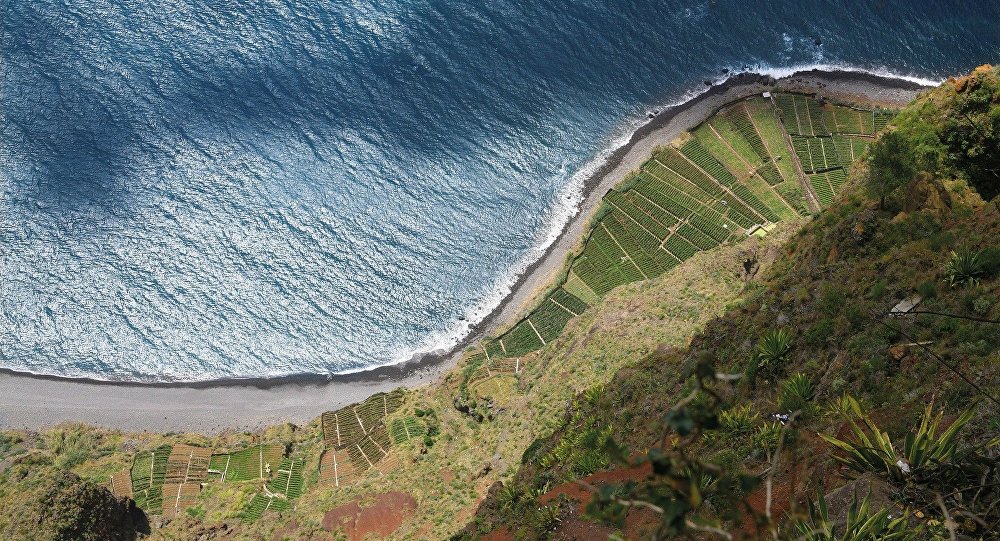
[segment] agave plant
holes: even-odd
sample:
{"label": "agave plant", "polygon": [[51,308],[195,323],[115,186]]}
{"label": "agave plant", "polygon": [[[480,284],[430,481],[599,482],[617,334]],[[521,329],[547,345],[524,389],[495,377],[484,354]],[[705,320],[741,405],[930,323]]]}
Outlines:
{"label": "agave plant", "polygon": [[952,251],[948,262],[945,267],[945,273],[949,284],[953,287],[961,285],[975,286],[978,285],[980,277],[985,273],[985,266],[982,260],[980,252],[972,250],[968,248],[963,248],[958,251]]}
{"label": "agave plant", "polygon": [[[835,456],[837,460],[859,472],[873,472],[885,474],[892,480],[900,482],[940,465],[957,461],[976,448],[970,447],[959,449],[957,439],[960,431],[974,417],[971,409],[964,412],[945,430],[938,434],[944,411],[933,414],[933,402],[927,405],[921,423],[917,429],[906,435],[901,449],[897,451],[887,433],[880,430],[870,418],[863,413],[857,401],[852,397],[846,395],[840,401],[841,407],[849,412],[845,417],[857,442],[846,442],[829,435],[821,434],[822,438],[845,452],[847,456]],[[986,443],[987,447],[1000,444],[1000,437]],[[861,420],[860,426],[856,420]]]}
{"label": "agave plant", "polygon": [[884,508],[873,512],[870,502],[870,494],[859,503],[855,494],[849,509],[846,523],[840,529],[831,521],[825,499],[820,493],[817,504],[810,502],[808,520],[796,522],[795,527],[799,536],[795,538],[805,541],[909,541],[915,539],[921,533],[919,529],[908,528],[906,513],[893,519],[889,510]]}
{"label": "agave plant", "polygon": [[720,429],[731,436],[737,437],[748,435],[753,431],[758,415],[753,411],[751,403],[743,404],[720,412],[718,417]]}
{"label": "agave plant", "polygon": [[758,369],[763,369],[783,364],[792,348],[791,346],[792,338],[790,333],[784,329],[775,329],[766,334],[761,338],[756,347],[755,356],[756,365]]}
{"label": "agave plant", "polygon": [[764,423],[756,429],[752,438],[753,444],[757,447],[763,449],[769,458],[777,448],[780,440],[781,440],[784,428],[782,424],[776,421],[771,421]]}
{"label": "agave plant", "polygon": [[789,412],[804,410],[813,396],[814,389],[812,384],[808,377],[801,373],[797,373],[786,380],[782,383],[779,389],[779,407],[783,410]]}

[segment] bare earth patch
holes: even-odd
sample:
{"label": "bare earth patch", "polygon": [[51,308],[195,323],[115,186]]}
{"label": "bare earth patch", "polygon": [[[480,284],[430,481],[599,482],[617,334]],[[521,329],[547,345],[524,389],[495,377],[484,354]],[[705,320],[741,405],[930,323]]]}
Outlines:
{"label": "bare earth patch", "polygon": [[323,528],[329,531],[343,530],[349,541],[361,541],[370,535],[385,537],[395,532],[414,512],[417,506],[416,500],[408,494],[403,492],[389,492],[376,496],[370,505],[362,507],[360,500],[355,500],[337,507],[325,514],[322,523]]}

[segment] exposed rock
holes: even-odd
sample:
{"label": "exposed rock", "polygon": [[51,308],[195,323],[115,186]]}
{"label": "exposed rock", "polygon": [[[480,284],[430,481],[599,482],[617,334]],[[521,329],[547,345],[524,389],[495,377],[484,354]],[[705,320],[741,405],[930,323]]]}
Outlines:
{"label": "exposed rock", "polygon": [[921,174],[907,188],[904,202],[903,211],[907,213],[911,213],[922,210],[929,210],[939,217],[947,213],[952,207],[951,196],[940,181],[926,174]]}

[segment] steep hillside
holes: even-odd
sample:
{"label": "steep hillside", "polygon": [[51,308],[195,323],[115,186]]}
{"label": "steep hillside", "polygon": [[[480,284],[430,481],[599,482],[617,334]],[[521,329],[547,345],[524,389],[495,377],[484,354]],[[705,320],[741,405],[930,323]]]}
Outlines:
{"label": "steep hillside", "polygon": [[[895,532],[901,538],[994,539],[1000,529],[1000,438],[1000,204],[997,160],[1000,155],[1000,83],[996,70],[984,66],[968,77],[949,81],[906,107],[852,171],[844,195],[784,245],[781,256],[725,315],[710,322],[686,349],[663,348],[618,372],[608,384],[580,393],[566,411],[559,429],[528,448],[515,479],[493,489],[462,537],[575,539],[621,535],[627,538],[670,537],[797,537],[825,529],[871,528],[857,538],[869,539]],[[868,504],[854,516],[846,516],[854,493]],[[782,121],[788,124],[795,109],[783,107]],[[808,505],[823,498],[827,514]]]}
{"label": "steep hillside", "polygon": [[[539,296],[540,304],[494,338],[474,346],[441,384],[383,394],[324,415],[305,426],[281,425],[259,432],[227,432],[220,435],[125,433],[69,424],[41,432],[5,432],[0,440],[0,509],[52,509],[40,491],[22,490],[25,472],[71,472],[92,484],[104,485],[122,502],[132,501],[149,517],[150,539],[251,539],[255,540],[362,539],[367,535],[404,539],[444,539],[454,535],[476,537],[492,531],[541,538],[554,528],[564,537],[604,536],[615,528],[579,518],[581,511],[560,494],[576,497],[601,482],[644,477],[649,465],[608,470],[617,458],[636,458],[663,444],[663,416],[693,389],[691,375],[742,374],[739,380],[709,384],[723,401],[692,397],[700,414],[671,414],[667,419],[687,431],[692,459],[718,465],[701,468],[714,520],[731,499],[744,496],[764,465],[777,429],[765,416],[793,404],[806,410],[795,429],[800,438],[784,450],[783,469],[827,444],[806,431],[834,426],[816,405],[849,389],[885,416],[919,403],[932,386],[950,412],[967,402],[964,385],[919,359],[919,346],[902,347],[904,364],[887,361],[886,349],[902,341],[899,335],[881,332],[865,310],[882,310],[919,289],[926,305],[957,311],[971,294],[982,319],[997,318],[991,265],[983,255],[979,289],[943,285],[939,280],[949,247],[984,247],[996,221],[944,150],[936,175],[887,195],[882,209],[861,193],[864,167],[849,173],[893,113],[863,104],[834,104],[797,94],[777,94],[734,102],[651,158],[607,196],[579,250],[570,256],[558,282]],[[994,337],[965,321],[913,315],[915,339],[945,350],[947,344],[929,334],[953,326],[955,344],[988,381]],[[779,327],[790,333],[791,347],[767,363],[748,364],[763,335]],[[715,423],[719,408],[732,408],[726,415],[743,420],[735,435],[700,437],[699,426]],[[801,400],[772,405],[777,388],[795,375]],[[19,521],[0,521],[0,534],[9,539],[30,539]],[[658,517],[600,509],[608,517],[653,525]],[[47,520],[86,528],[88,515],[72,513]],[[785,502],[809,491],[780,477]],[[117,519],[127,539],[146,526]],[[978,416],[968,432],[981,435],[992,429]],[[721,475],[743,464],[748,478]],[[923,121],[904,116],[897,131]],[[895,386],[875,402],[876,391],[889,382]],[[740,490],[719,481],[720,477],[747,484]],[[924,387],[902,385],[918,374]],[[908,426],[914,411],[889,428]],[[816,219],[814,212],[847,194]],[[100,508],[120,517],[111,501]]]}

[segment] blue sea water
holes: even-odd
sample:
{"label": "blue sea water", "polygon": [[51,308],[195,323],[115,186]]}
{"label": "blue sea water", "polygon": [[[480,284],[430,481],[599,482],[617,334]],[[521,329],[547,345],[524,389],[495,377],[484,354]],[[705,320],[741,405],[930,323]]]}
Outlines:
{"label": "blue sea water", "polygon": [[39,373],[125,380],[188,380],[354,371],[410,358],[414,353],[452,345],[501,300],[520,271],[540,254],[579,204],[582,178],[654,108],[683,100],[728,69],[778,73],[819,64],[936,80],[1000,58],[1000,2],[669,1],[527,1],[449,2],[408,0],[296,1],[0,0],[0,367]]}

